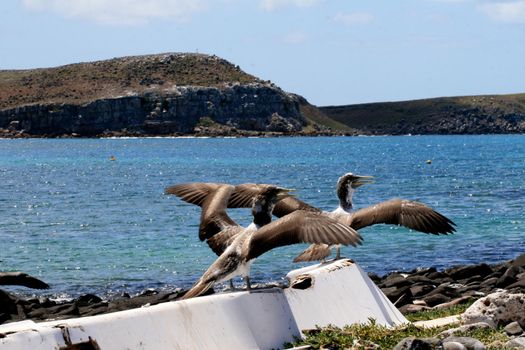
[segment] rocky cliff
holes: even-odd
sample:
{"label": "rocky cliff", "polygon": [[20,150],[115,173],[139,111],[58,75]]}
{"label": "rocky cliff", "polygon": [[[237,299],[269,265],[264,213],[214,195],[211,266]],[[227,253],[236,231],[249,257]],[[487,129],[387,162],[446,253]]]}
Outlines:
{"label": "rocky cliff", "polygon": [[299,99],[275,87],[257,83],[245,85],[235,85],[223,88],[207,87],[175,87],[164,93],[151,92],[122,97],[98,99],[81,105],[66,103],[58,104],[54,103],[34,104],[0,111],[0,128],[36,135],[57,136],[66,134],[85,136],[91,136],[114,132],[133,134],[161,135],[177,133],[192,133],[202,120],[209,119],[232,128],[247,130],[292,132],[301,130],[307,123],[299,111]]}
{"label": "rocky cliff", "polygon": [[264,132],[292,133],[304,131],[309,122],[301,107],[309,104],[302,97],[285,92],[270,82],[258,79],[241,71],[239,67],[217,57],[199,54],[163,54],[159,55],[128,57],[104,61],[78,64],[54,68],[20,71],[0,71],[0,128],[5,136],[27,135],[42,136],[59,136],[64,135],[83,136],[108,135],[159,135],[192,133],[219,129],[228,133],[235,133],[241,130]]}

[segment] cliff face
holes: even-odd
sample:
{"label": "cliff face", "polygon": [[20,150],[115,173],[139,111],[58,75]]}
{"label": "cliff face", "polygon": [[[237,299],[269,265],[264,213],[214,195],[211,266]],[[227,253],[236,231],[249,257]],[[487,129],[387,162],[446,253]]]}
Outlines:
{"label": "cliff face", "polygon": [[55,136],[65,134],[76,134],[82,136],[91,136],[110,131],[120,131],[146,134],[192,133],[202,118],[208,118],[218,123],[239,129],[262,131],[299,131],[307,123],[299,110],[299,99],[269,84],[254,83],[246,85],[235,85],[224,88],[175,87],[171,91],[162,93],[152,92],[139,95],[96,100],[82,105],[68,104],[37,104],[4,110],[0,111],[0,128],[22,131],[31,135],[42,135]]}
{"label": "cliff face", "polygon": [[240,68],[218,57],[199,54],[169,53],[157,55],[125,57],[103,61],[74,64],[60,67],[17,71],[0,71],[0,136],[32,135],[37,136],[53,136],[68,135],[89,136],[114,133],[144,135],[161,135],[175,133],[193,133],[202,120],[211,121],[229,130],[296,132],[302,130],[307,122],[299,107],[308,103],[298,96],[284,92],[273,84],[244,73]]}

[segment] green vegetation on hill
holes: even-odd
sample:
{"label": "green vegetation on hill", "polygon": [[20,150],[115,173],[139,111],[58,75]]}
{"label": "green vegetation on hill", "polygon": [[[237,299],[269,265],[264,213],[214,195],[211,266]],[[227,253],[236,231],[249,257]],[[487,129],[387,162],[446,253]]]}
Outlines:
{"label": "green vegetation on hill", "polygon": [[23,105],[39,103],[63,103],[80,104],[97,99],[144,93],[148,91],[167,91],[175,85],[184,86],[195,86],[218,87],[223,85],[236,83],[245,84],[259,82],[257,78],[245,73],[238,67],[219,57],[200,54],[174,53],[153,55],[125,57],[93,62],[72,64],[58,67],[26,70],[0,70],[0,109],[4,109],[16,107]]}
{"label": "green vegetation on hill", "polygon": [[[451,131],[455,133],[468,133],[485,130],[489,132],[491,128],[498,128],[512,132],[522,132],[525,126],[523,122],[525,118],[525,94],[514,94],[510,95],[494,95],[478,96],[448,97],[396,102],[373,103],[339,106],[320,107],[321,111],[328,117],[347,126],[361,130],[367,133],[396,133],[415,132],[428,133],[433,130],[437,133],[446,133]],[[455,120],[461,119],[460,126]]]}

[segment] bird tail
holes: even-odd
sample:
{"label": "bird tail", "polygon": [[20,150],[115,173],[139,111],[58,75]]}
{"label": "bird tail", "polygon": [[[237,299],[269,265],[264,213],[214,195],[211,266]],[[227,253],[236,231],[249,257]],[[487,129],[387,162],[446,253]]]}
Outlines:
{"label": "bird tail", "polygon": [[216,281],[206,282],[199,280],[195,285],[182,296],[179,300],[183,300],[199,296],[203,294],[211,288],[212,288],[215,282]]}
{"label": "bird tail", "polygon": [[312,244],[304,251],[299,255],[294,258],[293,262],[303,262],[318,261],[327,258],[331,253],[329,245],[325,244]]}

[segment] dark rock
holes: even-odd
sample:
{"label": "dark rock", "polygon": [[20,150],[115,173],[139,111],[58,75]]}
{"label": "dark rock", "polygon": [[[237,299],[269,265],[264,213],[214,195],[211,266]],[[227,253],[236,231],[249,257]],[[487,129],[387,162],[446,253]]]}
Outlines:
{"label": "dark rock", "polygon": [[95,295],[91,294],[86,294],[81,296],[76,300],[76,302],[77,306],[81,307],[82,306],[86,306],[92,304],[100,303],[102,300],[101,298]]}
{"label": "dark rock", "polygon": [[479,275],[475,275],[473,276],[472,276],[458,280],[457,279],[457,283],[463,284],[466,285],[470,284],[474,282],[479,282],[485,279]]}
{"label": "dark rock", "polygon": [[427,294],[435,289],[436,288],[430,285],[425,284],[423,285],[417,285],[410,287],[411,294],[416,298]]}
{"label": "dark rock", "polygon": [[106,302],[100,302],[98,303],[92,304],[88,306],[83,307],[79,307],[79,312],[81,316],[91,316],[101,314],[107,312],[108,307],[108,303]]}
{"label": "dark rock", "polygon": [[18,298],[0,289],[0,313],[7,314],[18,314],[17,307]]}
{"label": "dark rock", "polygon": [[516,278],[510,276],[502,275],[497,281],[495,285],[496,287],[500,288],[504,288],[516,282],[517,282]]}
{"label": "dark rock", "polygon": [[516,267],[520,267],[524,269],[525,269],[525,253],[522,254],[511,262],[511,266]]}
{"label": "dark rock", "polygon": [[436,294],[442,294],[451,298],[455,298],[460,296],[460,294],[457,290],[461,288],[461,286],[448,283],[443,283],[427,294],[427,296],[430,296]]}
{"label": "dark rock", "polygon": [[423,299],[427,305],[431,307],[440,304],[446,303],[451,301],[451,298],[442,294],[439,293],[424,297]]}
{"label": "dark rock", "polygon": [[491,277],[482,281],[479,285],[482,287],[489,287],[493,288],[495,287],[497,282],[500,279],[497,277]]}
{"label": "dark rock", "polygon": [[438,304],[433,307],[434,309],[438,309],[449,308],[453,306],[463,304],[468,302],[472,300],[472,297],[470,296],[464,296],[457,298],[445,303]]}
{"label": "dark rock", "polygon": [[400,275],[395,274],[391,274],[393,275],[390,275],[385,279],[383,281],[380,285],[381,288],[385,288],[396,287],[398,288],[410,285],[412,283],[404,277]]}
{"label": "dark rock", "polygon": [[392,349],[395,350],[433,350],[438,349],[442,347],[442,341],[436,338],[425,338],[421,339],[410,337],[402,340]]}
{"label": "dark rock", "polygon": [[416,275],[414,276],[410,276],[406,277],[406,281],[407,279],[412,285],[416,283],[420,284],[435,285],[437,284],[431,279],[425,276]]}
{"label": "dark rock", "polygon": [[372,272],[368,272],[367,274],[370,279],[376,284],[379,284],[381,282],[381,278],[376,274]]}
{"label": "dark rock", "polygon": [[398,307],[411,302],[412,296],[410,292],[410,288],[409,286],[405,286],[400,288],[392,287],[382,289],[383,293],[387,296],[388,299]]}
{"label": "dark rock", "polygon": [[471,277],[472,276],[478,275],[482,277],[485,277],[493,272],[492,268],[488,265],[484,263],[476,265],[462,266],[456,267],[446,270],[449,276],[455,280],[459,280]]}
{"label": "dark rock", "polygon": [[410,273],[411,276],[424,276],[428,277],[429,274],[437,272],[437,270],[435,267],[431,267],[429,268],[420,268],[412,270]]}
{"label": "dark rock", "polygon": [[507,286],[506,289],[517,289],[524,290],[525,292],[525,277],[522,277],[521,279],[514,283]]}
{"label": "dark rock", "polygon": [[523,329],[522,328],[518,322],[515,321],[508,324],[504,327],[504,329],[507,335],[511,336],[515,336],[519,335],[523,333]]}
{"label": "dark rock", "polygon": [[397,309],[403,314],[406,314],[418,312],[426,310],[430,310],[431,308],[427,306],[423,305],[407,304],[406,304],[402,306]]}
{"label": "dark rock", "polygon": [[476,283],[474,283],[457,289],[457,292],[462,295],[467,294],[472,295],[472,294],[468,292],[477,291],[480,289],[480,284]]}
{"label": "dark rock", "polygon": [[435,272],[431,272],[425,276],[434,281],[439,281],[442,279],[446,278],[450,278],[448,274],[444,272],[436,271]]}
{"label": "dark rock", "polygon": [[10,314],[6,313],[1,313],[0,311],[0,324],[5,323],[5,322],[10,320],[11,318]]}

